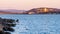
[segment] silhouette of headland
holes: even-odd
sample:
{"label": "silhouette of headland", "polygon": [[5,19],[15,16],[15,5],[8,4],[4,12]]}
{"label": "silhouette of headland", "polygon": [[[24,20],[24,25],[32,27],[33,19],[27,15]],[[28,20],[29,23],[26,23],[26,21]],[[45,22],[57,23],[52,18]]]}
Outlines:
{"label": "silhouette of headland", "polygon": [[45,7],[42,7],[38,8],[34,8],[26,11],[24,10],[25,11],[21,10],[5,10],[7,11],[2,10],[1,9],[0,14],[60,14],[60,9],[56,8],[51,8]]}
{"label": "silhouette of headland", "polygon": [[54,8],[52,8],[43,7],[39,8],[34,8],[23,13],[24,14],[60,14],[60,9]]}

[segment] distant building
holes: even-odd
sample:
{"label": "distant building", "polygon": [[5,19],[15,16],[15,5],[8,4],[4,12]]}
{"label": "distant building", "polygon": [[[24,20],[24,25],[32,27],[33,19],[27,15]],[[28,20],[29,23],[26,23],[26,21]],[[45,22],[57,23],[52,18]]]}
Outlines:
{"label": "distant building", "polygon": [[60,9],[54,8],[48,8],[44,7],[42,8],[35,8],[28,11],[27,10],[27,14],[45,14],[50,13],[48,14],[53,13],[60,13]]}
{"label": "distant building", "polygon": [[35,12],[28,12],[28,14],[35,14]]}
{"label": "distant building", "polygon": [[37,8],[36,11],[37,9],[37,13],[48,12],[50,10],[47,8]]}

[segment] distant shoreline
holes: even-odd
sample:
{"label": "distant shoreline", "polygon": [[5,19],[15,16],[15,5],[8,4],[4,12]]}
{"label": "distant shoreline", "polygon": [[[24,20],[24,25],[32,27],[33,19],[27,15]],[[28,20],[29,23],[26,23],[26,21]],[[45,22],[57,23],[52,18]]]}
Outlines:
{"label": "distant shoreline", "polygon": [[1,12],[0,10],[0,14],[60,14],[60,9],[55,8],[51,8],[44,7],[40,8],[34,8],[27,11],[19,10],[12,10],[8,11],[10,10],[6,11],[8,10],[4,11],[2,10]]}

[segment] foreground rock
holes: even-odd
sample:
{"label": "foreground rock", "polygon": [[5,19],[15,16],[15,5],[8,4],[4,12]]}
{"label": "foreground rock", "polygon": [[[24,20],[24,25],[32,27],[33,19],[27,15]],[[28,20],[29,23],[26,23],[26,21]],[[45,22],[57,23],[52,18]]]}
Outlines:
{"label": "foreground rock", "polygon": [[1,18],[0,19],[0,34],[12,34],[9,32],[14,32],[15,30],[11,27],[15,27],[17,22],[19,21],[17,20],[11,19],[7,19],[3,18],[5,19]]}

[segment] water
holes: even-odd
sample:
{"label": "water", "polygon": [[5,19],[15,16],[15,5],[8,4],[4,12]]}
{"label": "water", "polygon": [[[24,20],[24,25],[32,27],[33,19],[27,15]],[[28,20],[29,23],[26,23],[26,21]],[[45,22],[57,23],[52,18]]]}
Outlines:
{"label": "water", "polygon": [[9,15],[5,14],[6,15],[1,14],[0,17],[5,18],[7,18],[16,19],[14,20],[19,19],[19,23],[15,26],[17,27],[13,27],[15,30],[15,32],[10,32],[13,34],[60,34],[60,15],[58,14],[57,16],[56,14],[52,15],[53,14],[47,15],[48,14],[42,15],[43,14],[39,15],[18,15],[14,14],[16,15],[12,14],[7,14]]}

